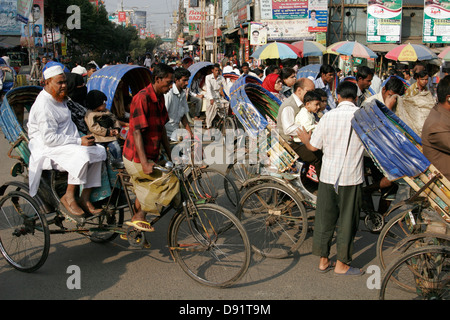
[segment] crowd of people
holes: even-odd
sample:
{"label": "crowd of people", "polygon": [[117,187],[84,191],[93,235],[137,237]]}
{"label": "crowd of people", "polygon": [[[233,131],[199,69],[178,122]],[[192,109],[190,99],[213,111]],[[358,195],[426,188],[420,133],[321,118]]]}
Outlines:
{"label": "crowd of people", "polygon": [[[277,129],[280,135],[299,156],[302,161],[310,165],[309,177],[319,183],[318,187],[313,246],[313,254],[319,256],[318,271],[325,272],[332,270],[339,275],[362,275],[364,271],[351,265],[354,239],[357,231],[364,192],[387,188],[393,184],[380,173],[373,185],[363,187],[364,148],[351,126],[351,120],[355,112],[377,100],[394,112],[422,136],[424,153],[446,177],[450,179],[450,76],[446,75],[437,84],[432,82],[427,66],[419,63],[411,70],[405,68],[392,70],[386,79],[380,79],[372,69],[366,66],[357,67],[355,76],[341,77],[339,69],[327,64],[322,65],[316,77],[297,79],[297,68],[261,65],[253,69],[245,62],[239,69],[232,56],[196,74],[189,89],[187,87],[191,74],[188,67],[197,61],[189,57],[170,65],[148,56],[143,65],[152,71],[152,82],[129,100],[128,133],[123,142],[123,148],[117,144],[121,123],[105,108],[106,94],[96,90],[86,92],[86,79],[99,67],[89,63],[85,69],[79,64],[67,74],[57,65],[42,72],[42,62],[37,60],[32,72],[32,79],[44,85],[44,89],[31,109],[29,127],[31,157],[30,164],[30,178],[31,192],[36,192],[41,170],[58,166],[69,172],[68,189],[61,201],[71,215],[80,216],[86,213],[95,214],[99,212],[89,200],[89,190],[99,185],[99,162],[106,159],[106,149],[117,159],[123,158],[124,165],[131,178],[136,194],[135,213],[129,224],[141,231],[154,231],[146,219],[147,212],[157,214],[161,206],[165,206],[178,197],[179,186],[176,177],[163,184],[157,183],[160,174],[152,169],[160,159],[161,150],[165,151],[166,159],[171,160],[171,151],[178,138],[175,133],[181,127],[192,137],[192,121],[203,121],[205,130],[212,129],[218,106],[227,104],[226,97],[233,79],[223,77],[224,73],[234,73],[238,76],[249,75],[260,79],[263,87],[279,102]],[[84,106],[85,135],[81,135],[67,107],[67,97]],[[336,230],[337,261],[330,261],[330,246]],[[83,185],[81,200],[77,203],[74,190],[77,185]],[[422,116],[414,116],[420,107]]]}

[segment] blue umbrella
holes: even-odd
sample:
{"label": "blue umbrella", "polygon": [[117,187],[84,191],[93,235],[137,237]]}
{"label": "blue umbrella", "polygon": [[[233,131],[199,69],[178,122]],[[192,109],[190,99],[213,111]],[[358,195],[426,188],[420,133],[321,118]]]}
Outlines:
{"label": "blue umbrella", "polygon": [[319,73],[320,71],[321,64],[310,64],[299,69],[297,73],[297,79],[311,77],[315,79]]}

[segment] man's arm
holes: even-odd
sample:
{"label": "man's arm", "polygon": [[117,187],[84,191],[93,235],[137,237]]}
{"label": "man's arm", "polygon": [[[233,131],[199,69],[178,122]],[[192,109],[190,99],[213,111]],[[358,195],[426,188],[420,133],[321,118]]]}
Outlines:
{"label": "man's arm", "polygon": [[169,159],[170,162],[171,160],[171,152],[170,143],[168,139],[167,133],[164,125],[163,127],[162,140],[162,144],[164,148]]}
{"label": "man's arm", "polygon": [[307,132],[304,127],[297,129],[297,134],[299,138],[300,138],[302,142],[307,148],[309,150],[313,152],[317,151],[320,149],[313,147],[310,143],[311,136],[311,132]]}
{"label": "man's arm", "polygon": [[142,166],[144,174],[150,175],[153,171],[153,167],[155,163],[153,161],[149,162],[146,155],[141,130],[134,130],[133,132],[133,136],[137,155]]}
{"label": "man's arm", "polygon": [[298,128],[300,127],[295,123],[295,114],[293,108],[289,107],[285,107],[282,112],[281,116],[282,124],[282,128],[285,135],[295,135]]}

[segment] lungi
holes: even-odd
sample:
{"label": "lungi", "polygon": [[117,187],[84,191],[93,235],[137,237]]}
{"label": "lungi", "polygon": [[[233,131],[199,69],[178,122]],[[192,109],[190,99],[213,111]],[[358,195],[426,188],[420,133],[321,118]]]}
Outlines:
{"label": "lungi", "polygon": [[173,200],[179,203],[181,199],[179,192],[180,188],[180,183],[177,177],[172,173],[164,173],[158,170],[154,170],[150,175],[144,173],[141,164],[129,160],[123,157],[123,162],[128,174],[130,175],[134,193],[139,201],[143,211],[156,215],[160,214],[162,207],[168,206]]}

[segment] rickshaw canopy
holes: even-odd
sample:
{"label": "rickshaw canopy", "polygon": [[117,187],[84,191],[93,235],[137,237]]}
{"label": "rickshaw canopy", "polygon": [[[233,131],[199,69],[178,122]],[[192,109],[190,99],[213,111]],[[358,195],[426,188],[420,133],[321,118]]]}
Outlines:
{"label": "rickshaw canopy", "polygon": [[151,82],[151,71],[147,68],[135,65],[120,64],[122,65],[114,65],[105,67],[97,71],[89,77],[87,84],[88,92],[92,90],[98,90],[103,92],[108,97],[106,106],[109,111],[111,108],[118,85],[122,80],[128,86],[132,95],[134,95],[142,89],[149,85]]}

